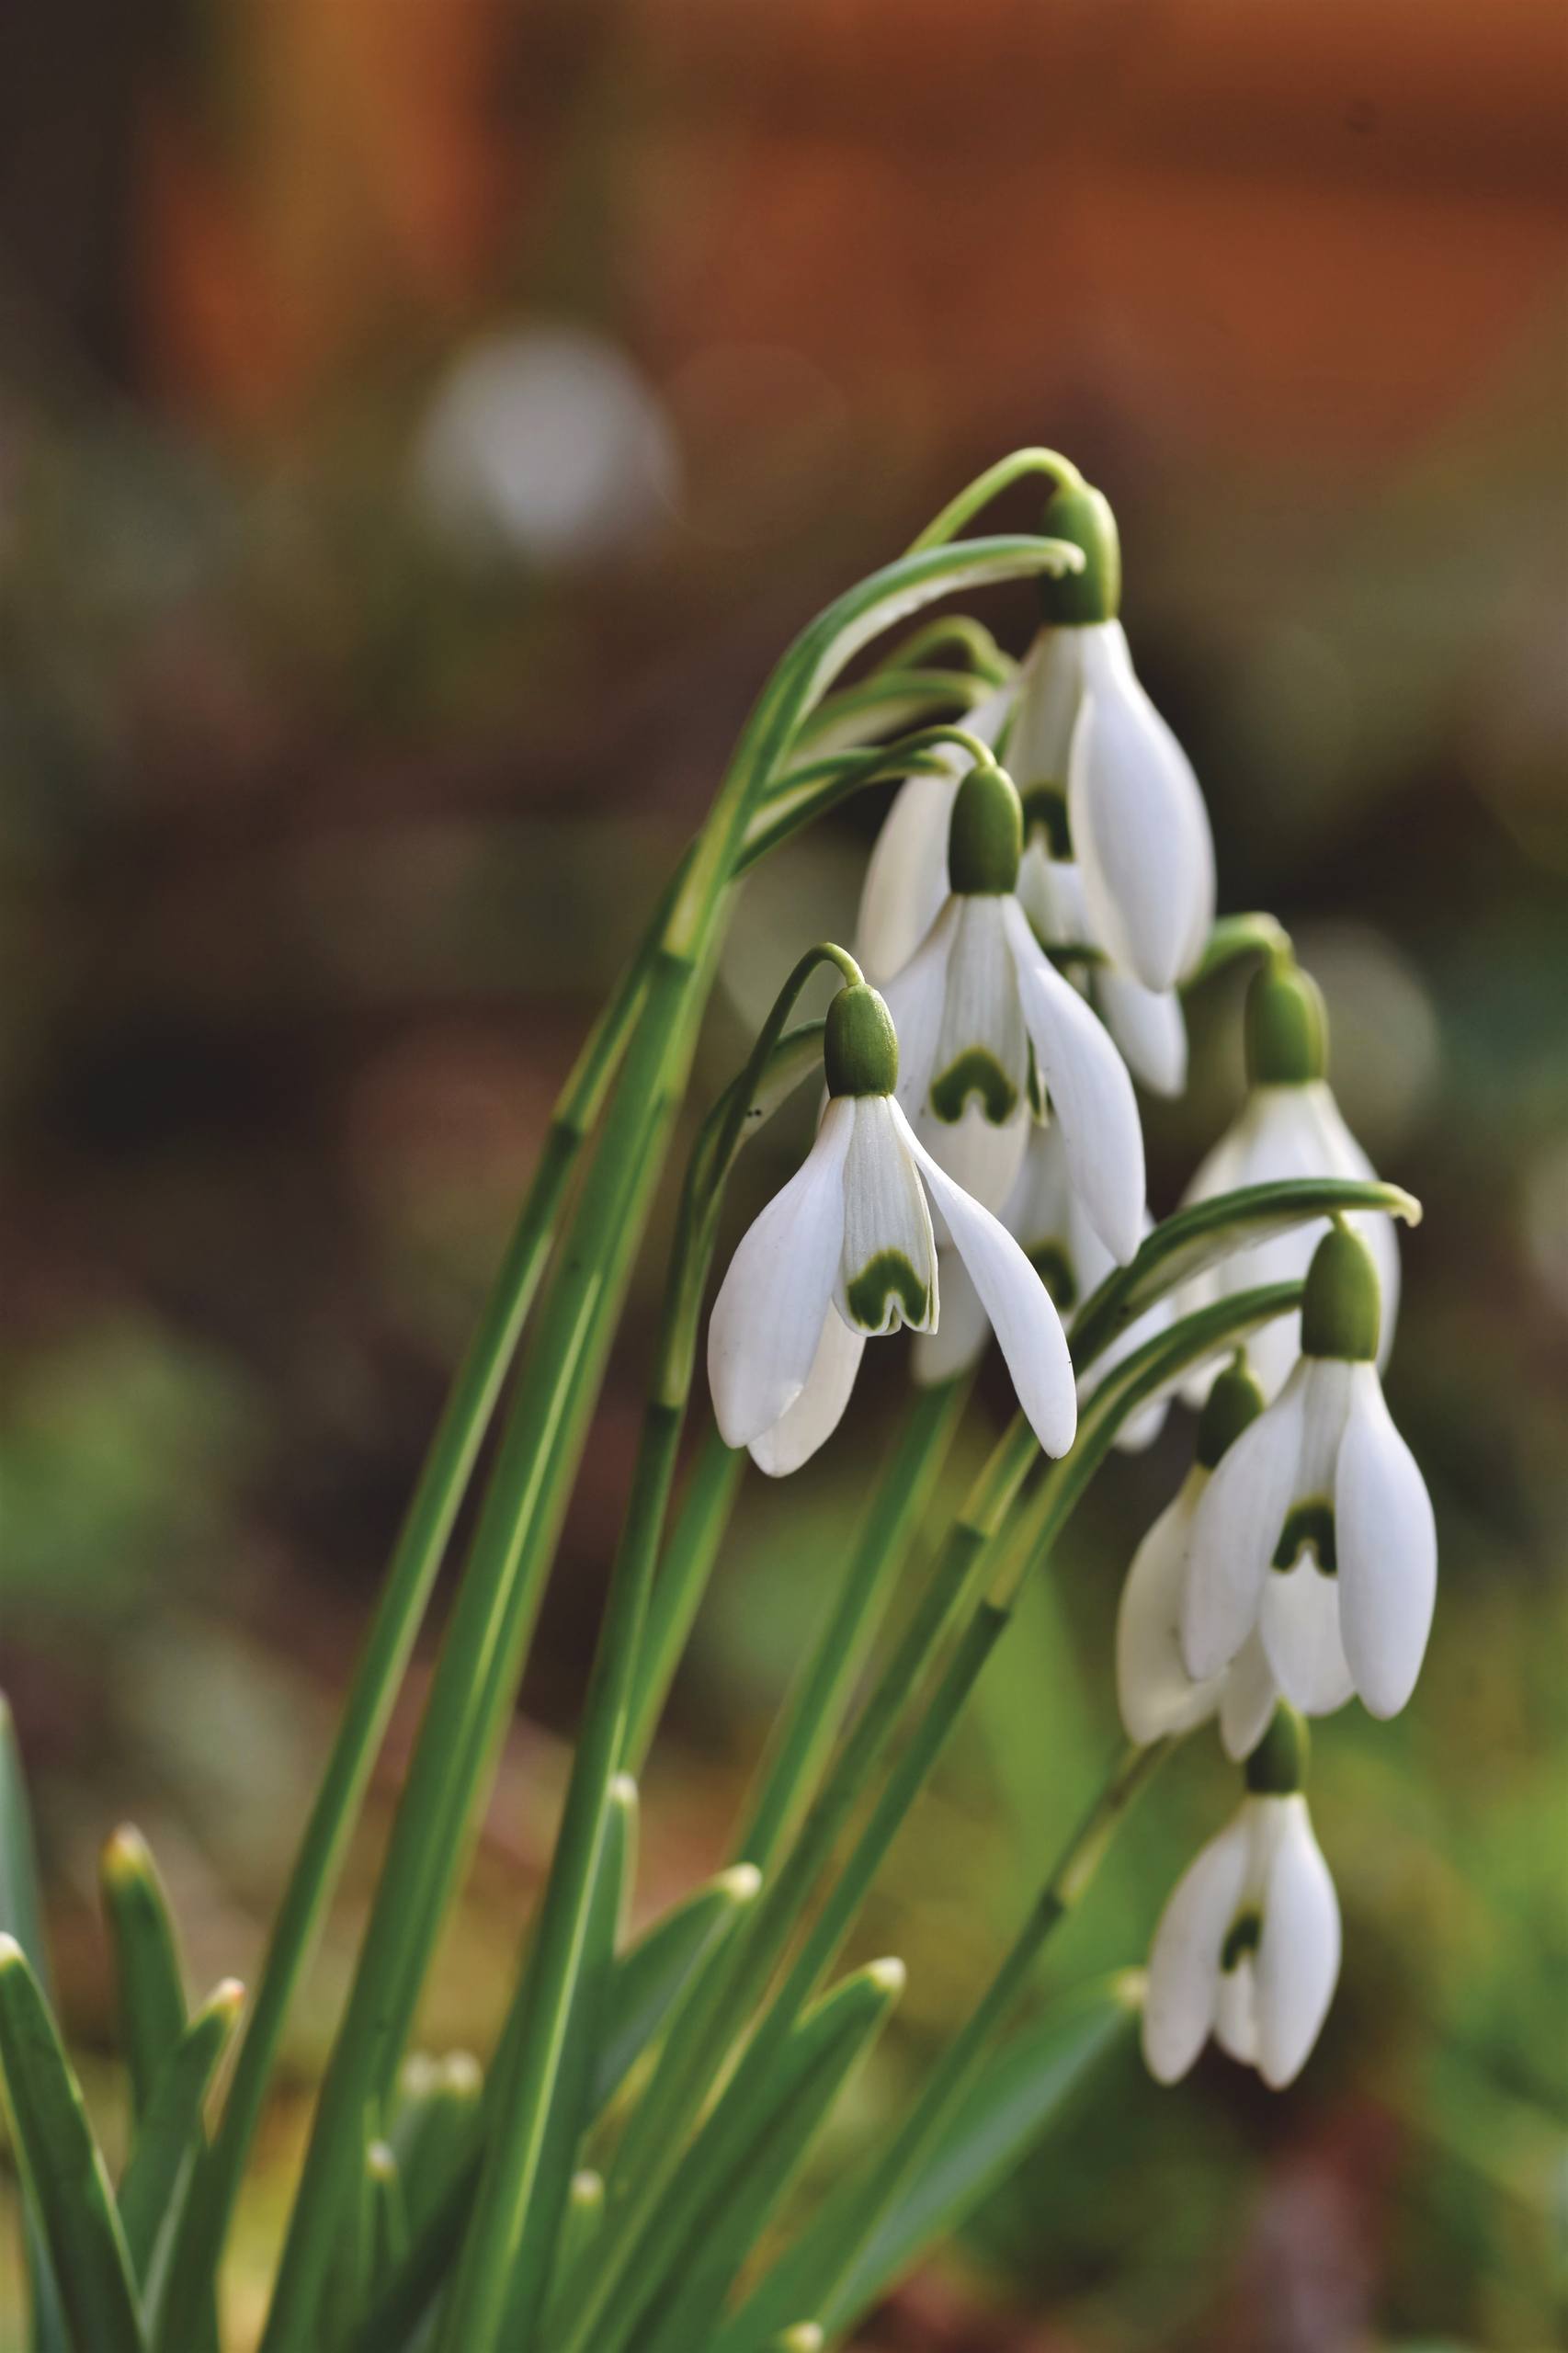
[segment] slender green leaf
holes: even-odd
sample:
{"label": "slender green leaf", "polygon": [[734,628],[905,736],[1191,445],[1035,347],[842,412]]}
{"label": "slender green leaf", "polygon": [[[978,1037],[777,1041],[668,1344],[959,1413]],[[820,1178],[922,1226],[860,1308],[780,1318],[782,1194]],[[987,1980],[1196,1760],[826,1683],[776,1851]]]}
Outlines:
{"label": "slender green leaf", "polygon": [[548,2342],[556,2333],[562,2306],[562,2290],[579,2263],[585,2259],[604,2213],[605,2184],[597,2170],[583,2168],[573,2176],[563,2213],[551,2287],[546,2302],[545,2336]]}
{"label": "slender green leaf", "polygon": [[389,2141],[372,2141],[366,2155],[371,2209],[371,2281],[383,2278],[407,2256],[409,2242],[408,2221],[396,2154]]}
{"label": "slender green leaf", "polygon": [[1194,1204],[1162,1222],[1147,1235],[1131,1265],[1112,1271],[1091,1296],[1073,1324],[1073,1359],[1081,1371],[1134,1321],[1170,1290],[1236,1252],[1273,1238],[1301,1223],[1355,1211],[1383,1212],[1413,1225],[1421,1221],[1421,1204],[1399,1187],[1382,1181],[1324,1177],[1290,1180],[1244,1188]]}
{"label": "slender green leaf", "polygon": [[722,1872],[653,1923],[620,1961],[610,1989],[604,2032],[596,2054],[593,2108],[596,2113],[607,2106],[637,2060],[649,2046],[684,1994],[754,1904],[762,1881],[756,1868],[744,1863]]}
{"label": "slender green leaf", "polygon": [[234,1980],[222,1982],[197,2012],[165,2062],[135,2134],[116,2199],[134,2276],[144,2289],[149,2279],[154,2248],[164,2228],[176,2215],[201,2142],[203,2100],[215,2070],[237,2022],[244,1999],[244,1988]]}
{"label": "slender green leaf", "polygon": [[604,2353],[634,2344],[640,2353],[682,2353],[709,2340],[723,2299],[807,2156],[840,2093],[891,2014],[905,1984],[902,1962],[882,1960],[844,1980],[796,2024],[749,2110],[730,2128],[701,2134],[689,2155],[657,2259],[640,2269],[626,2308],[615,2316]]}
{"label": "slender green leaf", "polygon": [[146,2353],[130,2260],[101,2155],[97,2147],[78,2086],[39,1984],[17,1940],[0,1935],[0,2063],[18,2158],[42,2220],[54,2272],[79,2353]]}
{"label": "slender green leaf", "polygon": [[[1132,2029],[1141,2001],[1142,1978],[1129,1972],[1083,1987],[1054,2005],[997,2053],[918,2175],[869,2236],[817,2314],[831,2336],[846,2331],[937,2242],[949,2234],[1035,2145],[1102,2058]],[[740,2347],[723,2339],[724,2353],[740,2353]]]}
{"label": "slender green leaf", "polygon": [[437,2060],[418,2053],[405,2064],[400,2086],[398,2110],[390,2138],[398,2164],[411,2237],[415,2239],[448,2199],[462,2169],[473,2162],[483,2080],[478,2062],[468,2052],[459,2051]]}
{"label": "slender green leaf", "polygon": [[[0,1931],[16,1938],[47,1995],[51,1981],[44,1938],[35,1845],[24,1772],[9,1703],[0,1693]],[[64,2353],[67,2343],[63,2313],[40,2222],[30,2198],[26,2203],[24,2224],[29,2287],[33,2353]]]}
{"label": "slender green leaf", "polygon": [[130,2073],[133,2118],[139,2122],[145,2115],[162,2069],[186,2031],[187,2009],[177,1938],[167,1898],[146,1841],[135,1827],[126,1824],[113,1833],[101,1851],[100,1880],[105,1914],[114,1955],[122,2056]]}

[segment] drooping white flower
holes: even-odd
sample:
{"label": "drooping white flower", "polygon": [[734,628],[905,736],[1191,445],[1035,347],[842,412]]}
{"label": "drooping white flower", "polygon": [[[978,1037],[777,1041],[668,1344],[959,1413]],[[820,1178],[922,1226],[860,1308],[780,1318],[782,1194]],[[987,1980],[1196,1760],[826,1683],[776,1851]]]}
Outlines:
{"label": "drooping white flower", "polygon": [[[1326,1079],[1326,1029],[1320,995],[1310,977],[1292,965],[1268,965],[1249,986],[1246,1015],[1248,1098],[1233,1125],[1201,1164],[1184,1197],[1185,1206],[1251,1185],[1310,1177],[1370,1178],[1376,1172],[1343,1120]],[[1301,1279],[1325,1229],[1326,1220],[1298,1226],[1237,1251],[1185,1287],[1181,1304],[1185,1313],[1256,1286]],[[1379,1362],[1385,1363],[1392,1345],[1400,1290],[1399,1251],[1392,1220],[1380,1213],[1358,1212],[1349,1221],[1372,1252],[1381,1292],[1382,1318]],[[1279,1317],[1250,1343],[1250,1354],[1266,1395],[1277,1395],[1300,1354],[1300,1316]],[[1199,1367],[1184,1391],[1191,1402],[1200,1403],[1214,1368]]]}
{"label": "drooping white flower", "polygon": [[1116,1632],[1116,1674],[1119,1711],[1129,1737],[1140,1745],[1190,1731],[1217,1714],[1225,1752],[1240,1761],[1257,1745],[1272,1716],[1280,1693],[1256,1632],[1231,1664],[1201,1682],[1188,1675],[1181,1651],[1180,1631],[1198,1506],[1222,1455],[1263,1408],[1262,1394],[1240,1359],[1217,1379],[1200,1421],[1193,1465],[1170,1505],[1153,1523],[1134,1554],[1121,1594]]}
{"label": "drooping white flower", "polygon": [[1187,1029],[1178,991],[1155,991],[1116,964],[1095,931],[1081,870],[1071,856],[1064,799],[1051,788],[1040,788],[1024,801],[1025,841],[1017,893],[1039,938],[1049,950],[1089,949],[1083,972],[1085,990],[1135,1078],[1156,1094],[1176,1096],[1185,1088],[1187,1064]]}
{"label": "drooping white flower", "polygon": [[896,1099],[897,1044],[886,1006],[870,988],[852,985],[833,999],[824,1044],[829,1099],[813,1147],[801,1169],[753,1224],[736,1250],[710,1320],[708,1361],[715,1416],[727,1444],[748,1447],[762,1469],[777,1476],[799,1467],[835,1427],[849,1396],[865,1338],[907,1326],[925,1333],[938,1327],[938,1280],[934,1211],[992,1321],[1022,1406],[1046,1451],[1060,1456],[1072,1442],[1077,1415],[1071,1363],[1056,1308],[1017,1243],[936,1164],[915,1135]]}
{"label": "drooping white flower", "polygon": [[1040,590],[1047,622],[1022,665],[1006,756],[1025,797],[1040,786],[1065,790],[1074,856],[1080,863],[1094,934],[1119,966],[1152,991],[1166,992],[1196,967],[1213,920],[1215,860],[1207,813],[1190,763],[1139,682],[1119,619],[1120,565],[1115,522],[1103,497],[1085,487],[1059,491],[1047,509],[1047,529],[1084,546],[1085,568]]}
{"label": "drooping white flower", "polygon": [[[1063,1316],[1086,1301],[1116,1264],[1094,1228],[1072,1184],[1060,1126],[1050,1120],[1032,1128],[1017,1178],[999,1215],[1043,1280]],[[947,1252],[939,1252],[943,1309],[940,1329],[915,1341],[914,1376],[921,1385],[936,1385],[969,1370],[979,1358],[990,1337],[989,1322],[963,1267]],[[1089,1390],[1173,1319],[1169,1298],[1161,1300],[1125,1328],[1096,1360],[1086,1378]],[[1153,1443],[1166,1419],[1170,1398],[1156,1395],[1126,1418],[1114,1443],[1122,1452],[1139,1452]]]}
{"label": "drooping white flower", "polygon": [[[1169,1067],[1171,1017],[1129,995],[1135,986],[1163,997],[1196,967],[1213,919],[1216,875],[1209,818],[1188,761],[1136,677],[1119,620],[1120,563],[1115,519],[1102,495],[1081,483],[1060,488],[1048,506],[1045,528],[1082,547],[1086,560],[1081,572],[1040,584],[1045,622],[1015,677],[971,712],[965,726],[992,745],[1006,741],[1006,758],[1026,801],[1041,788],[1064,798],[1095,943],[1108,956],[1113,972],[1107,997],[1125,996],[1125,1024],[1149,1029],[1149,1051]],[[863,899],[858,950],[871,979],[881,982],[902,968],[934,920],[941,899],[947,824],[962,762],[957,755],[952,778],[912,778],[896,799],[873,856]]]}
{"label": "drooping white flower", "polygon": [[1171,2084],[1188,2072],[1211,2033],[1233,2058],[1256,2068],[1270,2088],[1282,2088],[1296,2077],[1321,2032],[1338,1976],[1341,1954],[1340,1916],[1333,1882],[1314,1836],[1301,1781],[1300,1751],[1288,1711],[1280,1711],[1247,1766],[1248,1793],[1230,1824],[1199,1852],[1167,1901],[1151,1949],[1142,2033],[1145,2062],[1158,2081]]}
{"label": "drooping white flower", "polygon": [[1106,1247],[1122,1263],[1132,1256],[1142,1233],[1144,1180],[1142,1131],[1130,1076],[1107,1031],[1040,947],[1015,894],[1021,845],[1021,815],[1017,794],[1005,773],[993,766],[971,769],[955,796],[949,841],[949,895],[918,950],[885,991],[901,1040],[900,1097],[927,1148],[965,1188],[992,1209],[1006,1201],[1023,1160],[1031,1118],[1031,1085],[1060,1125],[1073,1185]]}
{"label": "drooping white flower", "polygon": [[1227,1452],[1196,1508],[1182,1616],[1182,1653],[1189,1674],[1203,1680],[1235,1659],[1256,1632],[1276,1681],[1291,1703],[1310,1714],[1330,1713],[1355,1692],[1376,1717],[1391,1717],[1405,1705],[1419,1673],[1436,1603],[1437,1546],[1433,1511],[1419,1469],[1389,1415],[1375,1362],[1378,1335],[1377,1276],[1367,1245],[1347,1228],[1335,1227],[1318,1246],[1309,1273],[1302,1310],[1302,1355],[1278,1396]]}

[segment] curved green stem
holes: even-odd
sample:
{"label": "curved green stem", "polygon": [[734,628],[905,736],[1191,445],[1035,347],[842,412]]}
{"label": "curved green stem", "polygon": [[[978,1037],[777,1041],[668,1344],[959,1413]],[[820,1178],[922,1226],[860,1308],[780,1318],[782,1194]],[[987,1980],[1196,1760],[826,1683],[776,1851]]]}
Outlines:
{"label": "curved green stem", "polygon": [[914,550],[925,550],[951,540],[977,513],[1016,481],[1035,474],[1046,476],[1059,488],[1082,486],[1084,477],[1071,460],[1057,452],[1042,447],[1031,447],[1016,451],[982,473],[943,508],[913,544]]}
{"label": "curved green stem", "polygon": [[957,614],[940,617],[918,629],[893,647],[873,666],[870,676],[876,677],[893,670],[911,670],[926,663],[932,651],[949,646],[959,647],[968,657],[971,670],[992,686],[1005,684],[1018,666],[1003,649],[990,630],[970,615]]}
{"label": "curved green stem", "polygon": [[1197,968],[1183,985],[1185,991],[1195,988],[1233,962],[1255,955],[1270,960],[1289,957],[1292,951],[1290,934],[1272,914],[1255,912],[1220,917],[1213,926]]}

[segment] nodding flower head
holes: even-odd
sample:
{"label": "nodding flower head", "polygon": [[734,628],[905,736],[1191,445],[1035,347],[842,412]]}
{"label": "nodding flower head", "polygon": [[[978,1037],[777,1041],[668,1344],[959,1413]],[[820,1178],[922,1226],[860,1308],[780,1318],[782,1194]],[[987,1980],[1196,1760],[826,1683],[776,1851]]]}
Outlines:
{"label": "nodding flower head", "polygon": [[709,1377],[720,1430],[731,1446],[747,1446],[762,1468],[776,1474],[797,1468],[832,1434],[846,1404],[865,1340],[906,1326],[925,1334],[937,1329],[939,1307],[936,1218],[968,1275],[1000,1342],[1022,1406],[1047,1452],[1059,1456],[1071,1444],[1077,1420],[1073,1371],[1061,1324],[1048,1292],[1015,1240],[935,1162],[912,1131],[893,1092],[899,1052],[887,1006],[869,987],[851,986],[833,1002],[824,1044],[830,1094],[813,1147],[799,1172],[759,1216],[737,1248],[713,1309],[709,1336]]}

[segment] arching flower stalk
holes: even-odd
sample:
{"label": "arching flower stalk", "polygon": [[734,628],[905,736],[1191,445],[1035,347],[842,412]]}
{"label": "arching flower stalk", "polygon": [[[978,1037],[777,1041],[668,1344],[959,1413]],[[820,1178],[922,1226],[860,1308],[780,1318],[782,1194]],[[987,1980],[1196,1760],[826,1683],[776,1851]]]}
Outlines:
{"label": "arching flower stalk", "polygon": [[1059,1120],[1074,1189],[1111,1257],[1124,1264],[1138,1247],[1145,1205],[1142,1135],[1130,1076],[1103,1026],[1040,947],[1016,895],[1022,843],[1021,809],[1009,778],[995,766],[975,767],[965,776],[955,797],[949,835],[949,895],[919,949],[885,989],[901,1045],[900,1098],[927,1149],[971,1192],[994,1210],[1006,1200],[1019,1171],[1034,1111]]}
{"label": "arching flower stalk", "polygon": [[1272,2089],[1283,2088],[1300,2073],[1321,2031],[1337,1980],[1341,1955],[1340,1916],[1333,1882],[1312,1832],[1305,1798],[1306,1728],[1291,1710],[1281,1707],[1246,1763],[1246,1796],[1230,1825],[1202,1849],[1174,1891],[1163,1913],[1151,1950],[1143,2029],[1144,2059],[1158,2080],[1172,2084],[1187,2072],[1212,2034],[1233,2059],[1255,2068]]}
{"label": "arching flower stalk", "polygon": [[[1183,1199],[1190,1204],[1251,1185],[1310,1176],[1370,1177],[1375,1171],[1343,1120],[1327,1080],[1327,1024],[1320,993],[1311,977],[1288,958],[1271,959],[1249,983],[1244,1022],[1248,1097],[1234,1123],[1199,1166]],[[1237,1251],[1188,1286],[1181,1303],[1189,1310],[1253,1285],[1303,1277],[1324,1227],[1311,1223]],[[1392,1340],[1400,1287],[1399,1252],[1392,1221],[1384,1215],[1358,1214],[1350,1221],[1374,1256],[1382,1304],[1378,1363],[1386,1363]],[[1281,1319],[1257,1336],[1250,1354],[1266,1396],[1276,1396],[1300,1355],[1300,1316]],[[1190,1402],[1200,1404],[1213,1369],[1202,1367],[1187,1387]]]}
{"label": "arching flower stalk", "polygon": [[1335,1225],[1318,1245],[1309,1272],[1301,1313],[1301,1355],[1279,1395],[1228,1450],[1196,1507],[1182,1618],[1182,1649],[1188,1673],[1200,1682],[1230,1666],[1256,1637],[1284,1696],[1309,1715],[1333,1712],[1356,1693],[1373,1715],[1389,1718],[1404,1707],[1416,1680],[1430,1629],[1436,1596],[1437,1548],[1433,1511],[1419,1469],[1387,1411],[1376,1364],[1379,1333],[1379,1281],[1369,1249],[1347,1226]]}
{"label": "arching flower stalk", "polygon": [[719,1428],[729,1445],[748,1447],[760,1467],[777,1476],[799,1467],[837,1427],[852,1388],[865,1341],[901,1328],[931,1333],[938,1328],[939,1295],[935,1213],[1002,1346],[1022,1406],[1047,1453],[1061,1455],[1071,1444],[1077,1421],[1073,1370],[1060,1319],[1044,1286],[1013,1237],[932,1159],[895,1098],[900,1051],[887,1006],[869,986],[851,985],[831,1006],[824,1046],[828,1100],[815,1142],[802,1167],[756,1220],[738,1247],[713,1309],[709,1339],[710,1381]]}

